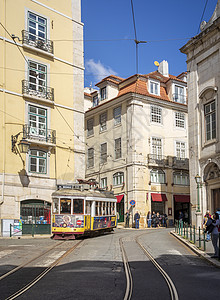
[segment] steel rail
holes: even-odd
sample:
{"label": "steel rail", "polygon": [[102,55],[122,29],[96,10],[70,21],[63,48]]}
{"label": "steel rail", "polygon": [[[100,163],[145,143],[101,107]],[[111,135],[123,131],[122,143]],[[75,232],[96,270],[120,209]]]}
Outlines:
{"label": "steel rail", "polygon": [[72,247],[68,249],[67,250],[63,255],[56,260],[48,267],[42,272],[34,279],[29,283],[26,285],[21,289],[13,294],[4,300],[12,300],[16,298],[24,293],[37,283],[39,281],[49,272],[63,259],[67,256],[78,246],[84,241],[82,240],[80,241]]}
{"label": "steel rail", "polygon": [[35,260],[36,260],[42,256],[43,256],[49,252],[63,243],[65,242],[64,241],[60,242],[61,243],[54,245],[56,246],[53,246],[44,252],[41,253],[35,257],[24,263],[20,265],[6,273],[1,276],[0,275],[0,280],[1,280],[17,271],[29,264]]}
{"label": "steel rail", "polygon": [[127,285],[126,284],[126,289],[124,297],[124,300],[130,300],[132,296],[133,286],[132,274],[131,273],[130,268],[127,257],[123,243],[122,238],[120,238],[119,241],[120,246],[122,254],[122,257],[124,265],[125,273],[126,277],[126,281]]}
{"label": "steel rail", "polygon": [[138,240],[138,239],[140,236],[140,235],[135,238],[136,243],[140,246],[139,247],[144,251],[145,254],[150,260],[158,270],[164,278],[168,286],[170,293],[171,299],[174,300],[178,300],[179,298],[178,293],[175,286],[173,282],[169,276],[165,271],[158,263],[153,257],[146,249]]}

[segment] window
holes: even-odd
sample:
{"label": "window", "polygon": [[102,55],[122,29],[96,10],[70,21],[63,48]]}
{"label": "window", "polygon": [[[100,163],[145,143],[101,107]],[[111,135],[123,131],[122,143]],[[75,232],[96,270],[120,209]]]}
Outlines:
{"label": "window", "polygon": [[98,95],[95,95],[93,98],[93,107],[97,106],[99,103]]}
{"label": "window", "polygon": [[189,185],[189,174],[185,172],[179,171],[178,172],[174,172],[173,175],[173,181],[175,185]]}
{"label": "window", "polygon": [[28,25],[29,39],[33,40],[34,41],[37,39],[45,41],[47,37],[47,21],[46,19],[31,12],[28,12]]}
{"label": "window", "polygon": [[162,142],[161,138],[152,137],[152,150],[153,158],[156,159],[161,159],[162,157]]}
{"label": "window", "polygon": [[88,137],[94,134],[94,130],[93,126],[94,122],[93,118],[88,120],[87,121],[87,135]]}
{"label": "window", "polygon": [[185,142],[182,142],[176,141],[176,155],[177,159],[181,160],[181,159],[185,160],[186,156],[186,147]]}
{"label": "window", "polygon": [[100,151],[101,155],[100,156],[101,164],[106,163],[107,161],[107,143],[103,143],[102,145],[101,143]]}
{"label": "window", "polygon": [[94,148],[90,148],[89,150],[88,148],[88,168],[93,167],[94,167]]}
{"label": "window", "polygon": [[114,125],[122,124],[121,123],[121,107],[118,107],[114,109]]}
{"label": "window", "polygon": [[61,215],[62,213],[66,213],[71,214],[71,199],[62,199],[61,197],[60,202],[60,211]]}
{"label": "window", "polygon": [[73,199],[73,214],[83,214],[83,200],[81,199]]}
{"label": "window", "polygon": [[207,141],[211,140],[216,138],[216,106],[215,101],[213,101],[210,103],[205,105],[204,108],[205,120],[206,138]]}
{"label": "window", "polygon": [[157,82],[150,80],[149,83],[149,87],[150,93],[156,95],[160,95],[160,90],[159,92],[160,86],[161,85]]}
{"label": "window", "polygon": [[185,128],[185,116],[184,114],[179,112],[175,112],[175,126],[179,128]]}
{"label": "window", "polygon": [[43,108],[32,105],[29,105],[28,108],[28,120],[29,130],[30,136],[39,136],[45,138],[46,138],[47,128],[47,110]]}
{"label": "window", "polygon": [[33,61],[29,61],[28,70],[28,76],[29,88],[31,91],[35,91],[37,95],[42,97],[47,98],[46,87],[47,89],[47,66]]}
{"label": "window", "polygon": [[100,92],[101,96],[101,100],[105,100],[106,98],[106,94],[107,96],[106,91],[106,87],[105,87],[101,89]]}
{"label": "window", "polygon": [[118,172],[114,174],[113,177],[113,185],[115,186],[123,184],[124,180],[124,173],[122,172]]}
{"label": "window", "polygon": [[107,188],[107,177],[103,178],[101,178],[101,188],[104,188],[102,189]]}
{"label": "window", "polygon": [[184,87],[179,86],[175,85],[175,91],[173,97],[173,99],[176,103],[177,102],[185,104],[186,102],[186,98],[184,92]]}
{"label": "window", "polygon": [[165,174],[162,170],[154,169],[153,171],[152,169],[150,173],[151,183],[158,183],[162,184],[165,183]]}
{"label": "window", "polygon": [[160,107],[156,106],[151,106],[151,122],[160,123],[161,125],[162,121],[162,109]]}
{"label": "window", "polygon": [[37,150],[31,149],[29,153],[29,172],[34,173],[46,174],[47,172],[47,153],[43,151],[39,150]]}
{"label": "window", "polygon": [[121,138],[117,138],[119,139],[115,139],[115,159],[121,158]]}
{"label": "window", "polygon": [[107,130],[107,112],[104,113],[100,115],[100,132],[104,132],[103,131]]}

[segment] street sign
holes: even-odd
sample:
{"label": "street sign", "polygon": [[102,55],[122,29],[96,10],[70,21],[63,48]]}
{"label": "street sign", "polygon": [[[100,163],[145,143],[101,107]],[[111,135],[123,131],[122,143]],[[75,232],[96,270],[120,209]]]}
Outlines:
{"label": "street sign", "polygon": [[132,200],[129,202],[131,206],[135,206],[136,203],[135,200]]}
{"label": "street sign", "polygon": [[82,221],[81,220],[77,220],[76,224],[79,225],[83,224],[82,223]]}

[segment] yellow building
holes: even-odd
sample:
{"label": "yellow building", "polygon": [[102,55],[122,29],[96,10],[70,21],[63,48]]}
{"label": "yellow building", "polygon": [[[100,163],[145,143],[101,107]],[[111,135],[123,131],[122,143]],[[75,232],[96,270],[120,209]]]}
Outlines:
{"label": "yellow building", "polygon": [[[0,103],[0,203],[1,235],[8,235],[9,224],[13,224],[13,219],[20,219],[23,224],[23,232],[32,232],[34,226],[35,232],[50,233],[50,217],[51,195],[59,185],[75,182],[79,178],[84,178],[84,115],[83,92],[84,76],[83,53],[83,25],[81,21],[81,0],[16,0],[0,0]],[[23,146],[29,149],[24,151]]]}
{"label": "yellow building", "polygon": [[[121,221],[123,221],[125,212],[129,210],[132,216],[137,209],[141,216],[141,225],[146,227],[146,216],[148,211],[153,211],[168,215],[170,225],[178,218],[180,210],[184,215],[184,220],[189,222],[190,213],[188,147],[187,136],[187,91],[186,74],[182,73],[178,76],[173,76],[168,73],[168,62],[162,61],[157,71],[144,75],[135,75],[125,79],[115,76],[108,76],[96,85],[98,90],[90,94],[91,101],[93,101],[93,107],[86,111],[85,117],[86,139],[87,144],[86,155],[86,179],[96,180],[102,188],[114,191],[118,201],[117,206]],[[87,102],[89,97],[88,90],[85,96]]]}

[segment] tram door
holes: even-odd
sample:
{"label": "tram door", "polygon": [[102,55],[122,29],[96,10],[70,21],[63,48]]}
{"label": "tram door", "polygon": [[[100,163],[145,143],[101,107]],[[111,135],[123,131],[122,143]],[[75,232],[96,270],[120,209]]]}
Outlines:
{"label": "tram door", "polygon": [[50,234],[51,232],[51,204],[47,202],[39,200],[28,200],[21,202],[20,216],[22,223],[22,234]]}

